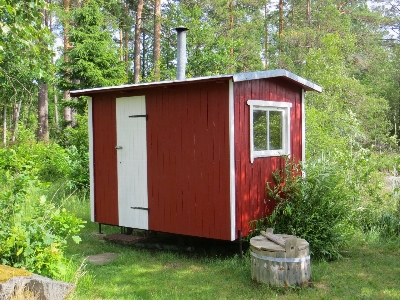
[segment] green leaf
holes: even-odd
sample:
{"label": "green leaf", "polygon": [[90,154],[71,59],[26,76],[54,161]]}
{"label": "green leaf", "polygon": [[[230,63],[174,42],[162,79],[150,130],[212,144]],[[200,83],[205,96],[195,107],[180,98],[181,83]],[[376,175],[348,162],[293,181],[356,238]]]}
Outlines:
{"label": "green leaf", "polygon": [[78,236],[72,236],[73,241],[77,244],[78,244],[83,240]]}

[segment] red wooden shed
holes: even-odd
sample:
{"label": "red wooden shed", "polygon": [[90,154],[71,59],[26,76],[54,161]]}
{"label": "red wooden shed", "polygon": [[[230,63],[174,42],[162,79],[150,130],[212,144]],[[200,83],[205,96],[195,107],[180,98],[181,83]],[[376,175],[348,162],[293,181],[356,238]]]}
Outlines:
{"label": "red wooden shed", "polygon": [[265,184],[272,181],[272,172],[284,165],[284,155],[288,155],[296,161],[305,159],[305,128],[304,97],[305,91],[322,91],[320,87],[284,69],[266,71],[109,87],[88,89],[70,92],[72,96],[89,96],[90,192],[92,221],[117,226],[224,240],[236,240],[241,233],[244,237],[249,234],[249,222],[266,216],[272,209],[265,200]]}

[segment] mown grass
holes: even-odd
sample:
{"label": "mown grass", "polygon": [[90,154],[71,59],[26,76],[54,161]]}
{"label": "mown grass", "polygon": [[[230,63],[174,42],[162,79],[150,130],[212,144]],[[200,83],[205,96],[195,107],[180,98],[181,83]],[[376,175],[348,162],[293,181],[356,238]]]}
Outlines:
{"label": "mown grass", "polygon": [[[162,250],[138,249],[130,246],[113,244],[98,238],[95,234],[98,229],[98,225],[89,221],[81,234],[82,242],[78,245],[70,244],[67,255],[71,258],[69,278],[65,280],[74,281],[74,274],[83,261],[84,267],[77,272],[80,276],[73,299],[269,299],[273,298],[284,299],[400,299],[400,239],[382,241],[377,236],[360,234],[354,237],[351,244],[343,253],[344,258],[333,262],[312,261],[312,287],[304,288],[275,288],[252,282],[249,253],[242,259],[233,253],[227,256],[192,253],[174,252]],[[108,252],[119,253],[119,258],[103,265],[96,265],[84,260],[88,255]],[[86,203],[75,203],[75,210],[88,221],[89,210]],[[105,233],[118,232],[117,228],[103,226]]]}

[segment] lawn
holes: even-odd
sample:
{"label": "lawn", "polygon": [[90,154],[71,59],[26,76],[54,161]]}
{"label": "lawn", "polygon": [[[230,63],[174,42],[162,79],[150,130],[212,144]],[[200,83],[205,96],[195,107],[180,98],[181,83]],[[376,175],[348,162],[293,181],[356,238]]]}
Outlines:
{"label": "lawn", "polygon": [[[304,288],[275,288],[252,282],[251,277],[250,257],[247,250],[242,260],[231,250],[221,254],[204,244],[201,251],[192,251],[188,252],[148,249],[140,249],[135,247],[107,242],[97,236],[98,225],[89,221],[81,234],[82,242],[78,245],[70,244],[67,254],[70,258],[70,271],[75,271],[83,261],[83,267],[74,277],[80,277],[73,299],[239,299],[268,299],[272,298],[287,299],[400,299],[400,240],[382,241],[372,236],[359,235],[354,237],[348,248],[344,250],[342,259],[333,262],[311,261],[312,269],[312,287]],[[84,260],[89,255],[109,252],[117,253],[119,258],[102,265],[97,265]],[[118,232],[118,228],[103,225],[104,233]],[[85,205],[79,209],[81,216],[87,219],[88,209]]]}

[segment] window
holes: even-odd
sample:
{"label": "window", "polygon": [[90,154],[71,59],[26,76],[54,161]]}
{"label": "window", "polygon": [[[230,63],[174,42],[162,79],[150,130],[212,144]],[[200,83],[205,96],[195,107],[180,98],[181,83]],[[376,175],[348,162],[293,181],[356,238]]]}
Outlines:
{"label": "window", "polygon": [[250,107],[250,159],[252,163],[256,157],[265,157],[286,155],[290,155],[290,108],[292,104],[288,102],[265,101],[261,100],[248,100],[247,103]]}

